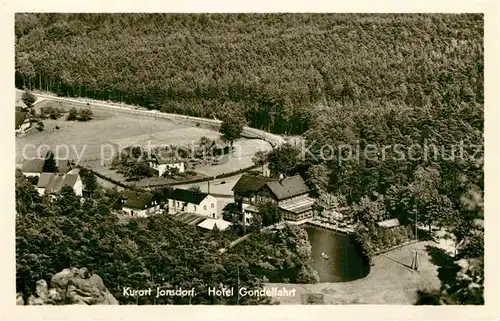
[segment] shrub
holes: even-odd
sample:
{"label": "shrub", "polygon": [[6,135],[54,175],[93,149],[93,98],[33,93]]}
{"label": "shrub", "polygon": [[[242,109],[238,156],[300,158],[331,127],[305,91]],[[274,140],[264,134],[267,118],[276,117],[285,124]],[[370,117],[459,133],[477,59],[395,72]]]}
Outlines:
{"label": "shrub", "polygon": [[62,116],[63,111],[62,109],[55,107],[48,105],[50,106],[45,106],[40,109],[40,113],[43,118],[49,118],[55,120]]}
{"label": "shrub", "polygon": [[78,114],[77,116],[77,120],[80,121],[87,121],[92,119],[92,116],[93,114],[90,108],[83,108],[85,109],[80,109]]}
{"label": "shrub", "polygon": [[37,126],[36,127],[38,131],[43,131],[44,129],[44,123],[42,121],[38,121],[37,124]]}
{"label": "shrub", "polygon": [[74,107],[72,107],[69,111],[69,112],[66,118],[69,121],[73,121],[77,119],[77,115],[78,113],[76,108]]}

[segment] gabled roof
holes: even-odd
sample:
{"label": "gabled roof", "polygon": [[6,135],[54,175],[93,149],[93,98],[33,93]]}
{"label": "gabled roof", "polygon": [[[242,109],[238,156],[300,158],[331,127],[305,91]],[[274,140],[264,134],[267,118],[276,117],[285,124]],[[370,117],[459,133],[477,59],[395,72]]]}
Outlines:
{"label": "gabled roof", "polygon": [[41,173],[40,177],[38,181],[37,187],[40,188],[45,188],[50,185],[56,174],[54,173]]}
{"label": "gabled roof", "polygon": [[127,195],[127,199],[126,201],[123,205],[123,207],[135,209],[146,209],[152,206],[153,194],[149,193],[130,193]]}
{"label": "gabled roof", "polygon": [[308,193],[309,189],[300,175],[295,175],[295,176],[283,178],[283,179],[266,183],[267,188],[268,187],[278,200],[281,200],[300,195]]}
{"label": "gabled roof", "polygon": [[209,218],[198,224],[197,226],[208,230],[213,230],[216,225],[218,229],[222,231],[226,229],[233,224],[230,223],[222,219],[213,219]]}
{"label": "gabled roof", "polygon": [[199,204],[209,195],[205,193],[193,191],[177,188],[169,195],[169,199],[173,199],[173,200],[185,202],[193,204]]}
{"label": "gabled roof", "polygon": [[18,129],[25,121],[27,117],[26,117],[28,113],[26,112],[16,111],[15,114],[15,129]]}
{"label": "gabled roof", "polygon": [[242,193],[255,193],[259,190],[267,183],[271,181],[271,179],[265,177],[259,176],[254,176],[246,174],[243,174],[238,181],[232,189],[232,191]]}
{"label": "gabled roof", "polygon": [[37,186],[39,188],[43,188],[49,193],[58,193],[64,186],[68,186],[73,188],[79,177],[78,171],[73,171],[65,175],[61,175],[54,173],[41,173]]}
{"label": "gabled roof", "polygon": [[295,214],[300,214],[312,210],[315,202],[314,198],[306,197],[305,198],[301,198],[290,202],[287,202],[287,204],[281,205],[279,207],[284,210]]}
{"label": "gabled roof", "polygon": [[46,161],[42,158],[38,159],[32,159],[24,160],[22,167],[22,171],[25,173],[29,172],[30,173],[40,173],[44,170],[43,169],[45,162]]}

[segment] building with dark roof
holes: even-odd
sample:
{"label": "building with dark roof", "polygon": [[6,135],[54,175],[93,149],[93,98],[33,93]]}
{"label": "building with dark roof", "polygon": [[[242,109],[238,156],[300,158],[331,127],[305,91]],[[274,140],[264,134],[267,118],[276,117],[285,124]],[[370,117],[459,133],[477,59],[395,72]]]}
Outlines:
{"label": "building with dark roof", "polygon": [[197,214],[213,218],[218,218],[217,203],[216,198],[206,193],[200,192],[177,188],[168,196],[168,211],[170,214],[174,214],[182,212]]}
{"label": "building with dark roof", "polygon": [[123,201],[122,210],[130,216],[135,217],[147,217],[161,212],[161,206],[160,202],[156,199],[152,193],[147,192],[125,191],[123,197]]}
{"label": "building with dark roof", "polygon": [[272,179],[265,177],[253,175],[243,174],[232,189],[235,195],[236,196],[249,198],[253,196],[267,183],[272,181]]}
{"label": "building with dark roof", "polygon": [[309,189],[300,175],[296,175],[267,183],[265,188],[267,188],[277,202],[282,202],[287,200],[305,195],[309,193]]}
{"label": "building with dark roof", "polygon": [[309,197],[309,189],[305,182],[299,174],[294,176],[288,177],[268,183],[262,188],[272,196],[272,201],[278,204],[279,209],[282,211],[283,219],[291,221],[301,221],[310,218],[314,215],[314,211],[313,207],[315,200]]}
{"label": "building with dark roof", "polygon": [[75,169],[63,175],[56,173],[41,173],[37,185],[37,190],[40,195],[49,194],[56,194],[60,192],[63,187],[68,186],[72,188],[77,196],[82,196],[83,192],[83,184],[79,174],[79,169]]}
{"label": "building with dark roof", "polygon": [[313,208],[315,200],[309,197],[309,189],[300,175],[288,177],[278,180],[273,180],[263,177],[256,177],[248,175],[243,175],[233,189],[237,208],[242,212],[244,222],[248,224],[257,212],[256,204],[270,202],[277,204],[282,212],[283,216],[286,220],[299,221],[312,217],[314,213]]}
{"label": "building with dark roof", "polygon": [[161,176],[169,169],[177,168],[180,174],[181,173],[185,172],[185,160],[179,158],[165,157],[161,156],[161,154],[154,154],[149,161],[149,166],[158,172],[158,175]]}
{"label": "building with dark roof", "polygon": [[217,219],[209,218],[196,225],[199,227],[206,230],[213,230],[216,228],[221,231],[222,231],[228,228],[233,224],[222,219]]}
{"label": "building with dark roof", "polygon": [[57,168],[58,173],[63,174],[71,170],[72,166],[71,161],[67,159],[62,159],[56,158],[55,160]]}

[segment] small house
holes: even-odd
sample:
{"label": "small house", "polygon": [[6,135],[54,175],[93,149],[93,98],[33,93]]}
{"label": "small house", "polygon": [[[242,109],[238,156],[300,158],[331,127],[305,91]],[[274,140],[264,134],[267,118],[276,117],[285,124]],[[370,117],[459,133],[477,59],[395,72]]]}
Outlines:
{"label": "small house", "polygon": [[66,174],[62,175],[58,173],[41,173],[36,187],[38,192],[40,195],[49,194],[58,194],[63,187],[68,186],[72,188],[77,196],[83,196],[83,183],[80,177],[78,169],[74,169]]}
{"label": "small house", "polygon": [[284,178],[277,180],[272,180],[266,177],[259,176],[243,175],[233,188],[237,208],[243,213],[243,222],[248,223],[257,211],[256,203],[271,202],[277,204],[283,214],[284,219],[294,221],[300,221],[312,217],[314,213],[313,208],[315,200],[309,197],[309,189],[300,175]]}
{"label": "small house", "polygon": [[217,211],[217,199],[209,194],[201,192],[188,190],[177,188],[168,196],[168,213],[173,214],[183,212],[201,215],[212,218],[218,218],[219,215]]}
{"label": "small house", "polygon": [[152,155],[151,160],[150,158],[149,166],[155,170],[158,171],[158,175],[161,176],[169,169],[173,168],[177,168],[178,172],[180,173],[184,173],[185,171],[185,161],[180,159],[162,157],[158,155]]}
{"label": "small house", "polygon": [[22,168],[23,175],[28,176],[26,177],[36,176],[40,177],[40,176],[43,171],[44,166],[45,162],[45,159],[41,158],[36,158],[38,159],[26,159],[23,161]]}
{"label": "small house", "polygon": [[134,217],[147,217],[161,212],[161,205],[152,193],[144,192],[128,192],[124,193],[122,209],[127,215]]}

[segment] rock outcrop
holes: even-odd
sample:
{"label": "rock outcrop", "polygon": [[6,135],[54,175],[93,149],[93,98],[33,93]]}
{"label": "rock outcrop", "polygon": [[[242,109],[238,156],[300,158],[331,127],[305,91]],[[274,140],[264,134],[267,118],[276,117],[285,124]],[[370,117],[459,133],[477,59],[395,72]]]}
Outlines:
{"label": "rock outcrop", "polygon": [[[35,292],[29,297],[25,303],[27,305],[54,305],[71,304],[94,305],[115,305],[119,304],[118,302],[108,290],[105,286],[101,278],[96,274],[91,274],[84,268],[67,268],[52,277],[49,288],[45,280],[38,280]],[[22,296],[18,294],[16,301],[18,305],[23,304]]]}

